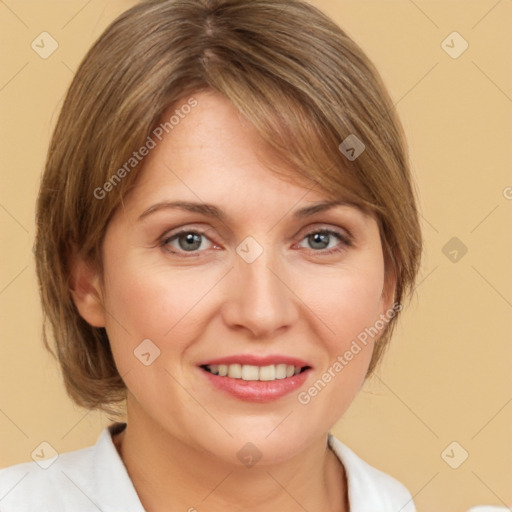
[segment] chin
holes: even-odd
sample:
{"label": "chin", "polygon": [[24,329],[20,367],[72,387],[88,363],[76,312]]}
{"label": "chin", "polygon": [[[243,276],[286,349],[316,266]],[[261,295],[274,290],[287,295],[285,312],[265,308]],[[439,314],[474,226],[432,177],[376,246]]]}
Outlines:
{"label": "chin", "polygon": [[[293,458],[322,436],[322,432],[309,432],[303,423],[296,425],[291,424],[293,413],[280,426],[278,421],[282,421],[286,414],[277,421],[272,421],[272,427],[268,428],[269,422],[260,421],[255,417],[253,422],[245,418],[234,425],[225,426],[234,437],[229,436],[225,431],[209,438],[207,442],[207,449],[216,457],[224,460],[227,464],[251,467],[255,465],[259,466],[279,464]],[[213,453],[211,446],[216,447]],[[200,443],[204,445],[203,438]]]}

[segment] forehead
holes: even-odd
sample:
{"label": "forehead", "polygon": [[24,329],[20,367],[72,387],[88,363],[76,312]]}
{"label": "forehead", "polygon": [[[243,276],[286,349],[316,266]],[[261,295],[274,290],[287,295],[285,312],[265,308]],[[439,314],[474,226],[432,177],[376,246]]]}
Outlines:
{"label": "forehead", "polygon": [[[208,91],[192,95],[194,108],[181,108],[190,103],[191,97],[181,99],[163,113],[158,125],[163,133],[145,159],[133,187],[118,212],[124,212],[130,224],[156,211],[190,211],[239,227],[246,226],[249,220],[262,226],[273,225],[285,217],[295,220],[308,219],[307,213],[329,210],[324,203],[337,201],[336,210],[343,209],[345,217],[367,221],[370,215],[341,193],[330,194],[313,180],[302,175],[287,162],[283,162],[250,122],[234,108],[230,101],[220,94]],[[176,208],[171,208],[169,203],[182,203]]]}
{"label": "forehead", "polygon": [[[223,95],[210,91],[194,94],[196,106],[187,113],[178,118],[174,113],[180,111],[187,99],[181,99],[161,115],[160,126],[165,129],[163,135],[146,159],[145,167],[150,168],[163,162],[172,167],[187,167],[200,166],[205,168],[218,170],[234,164],[242,168],[253,164],[256,159],[261,159],[268,165],[276,165],[291,174],[294,173],[282,162],[278,162],[276,154],[262,138],[254,127]],[[172,117],[176,124],[172,125],[168,122]]]}
{"label": "forehead", "polygon": [[[197,105],[186,114],[179,117],[179,122],[174,125],[165,124],[185,102],[186,98],[176,103],[162,115],[159,126],[164,126],[164,133],[146,157],[133,194],[135,199],[150,196],[154,198],[169,193],[184,195],[195,201],[202,199],[205,194],[212,199],[221,200],[248,199],[256,195],[265,196],[269,195],[298,200],[306,193],[309,201],[327,199],[328,195],[312,181],[301,175],[280,159],[258,133],[254,126],[238,112],[226,98],[219,94],[211,92],[205,92],[194,95]],[[237,198],[229,193],[237,190]]]}

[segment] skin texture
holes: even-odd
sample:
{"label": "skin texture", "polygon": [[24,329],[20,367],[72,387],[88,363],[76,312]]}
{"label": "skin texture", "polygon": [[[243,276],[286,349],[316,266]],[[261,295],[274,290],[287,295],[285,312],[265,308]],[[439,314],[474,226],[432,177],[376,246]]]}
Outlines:
{"label": "skin texture", "polygon": [[[127,386],[128,427],[115,442],[146,510],[269,511],[323,510],[340,512],[348,509],[344,468],[326,445],[328,431],[343,414],[363,384],[373,349],[372,340],[306,406],[297,401],[297,392],[307,390],[350,346],[353,340],[392,306],[393,289],[385,288],[383,251],[376,220],[353,206],[338,206],[304,219],[292,219],[293,211],[330,198],[288,170],[291,180],[270,172],[264,162],[273,162],[273,156],[253,128],[224,97],[208,91],[194,95],[199,104],[149,153],[137,184],[109,224],[103,246],[104,279],[85,262],[76,261],[73,296],[82,316],[93,325],[106,327],[117,366]],[[252,403],[239,400],[212,387],[197,365],[201,361],[235,354],[279,354],[303,358],[312,368],[304,385],[297,391],[270,403]],[[164,208],[139,218],[141,214],[157,203],[177,200],[212,203],[228,216],[223,221],[183,210]],[[133,354],[143,339],[150,339],[160,349],[160,356],[146,367]],[[236,253],[237,246],[250,235],[264,250],[250,265]],[[180,228],[206,232],[199,249],[187,253],[185,238],[169,240]],[[327,228],[353,236],[350,247],[332,235],[321,249],[307,235]],[[258,463],[248,469],[236,454],[249,441],[262,453]],[[326,253],[337,246],[340,252]]]}

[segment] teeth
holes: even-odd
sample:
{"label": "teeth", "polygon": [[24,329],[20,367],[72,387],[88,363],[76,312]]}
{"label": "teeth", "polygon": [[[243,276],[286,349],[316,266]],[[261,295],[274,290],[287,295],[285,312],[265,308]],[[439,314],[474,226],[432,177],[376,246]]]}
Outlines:
{"label": "teeth", "polygon": [[228,377],[233,378],[239,379],[242,378],[242,366],[239,364],[233,364],[228,366]]}
{"label": "teeth", "polygon": [[231,378],[239,379],[247,381],[273,381],[277,379],[284,379],[299,374],[302,368],[284,364],[262,366],[233,364],[229,365],[224,365],[209,365],[205,368],[211,373],[221,376],[227,376]]}
{"label": "teeth", "polygon": [[275,365],[268,365],[270,366],[261,367],[259,370],[259,380],[264,381],[271,381],[276,379],[276,372]]}
{"label": "teeth", "polygon": [[258,366],[247,365],[243,365],[242,367],[241,376],[242,379],[247,381],[252,380],[250,381],[258,380],[259,378],[259,370]]}
{"label": "teeth", "polygon": [[[287,377],[287,365],[285,364],[279,364],[275,366],[275,378],[278,379],[282,379]],[[294,369],[294,367],[290,365],[290,368]]]}

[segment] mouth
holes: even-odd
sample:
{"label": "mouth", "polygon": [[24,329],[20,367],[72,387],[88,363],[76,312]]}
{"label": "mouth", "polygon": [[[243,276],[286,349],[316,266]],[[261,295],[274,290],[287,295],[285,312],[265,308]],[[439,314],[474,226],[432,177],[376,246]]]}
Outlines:
{"label": "mouth", "polygon": [[263,403],[276,400],[296,390],[302,386],[312,371],[313,367],[302,360],[295,358],[275,356],[264,357],[242,355],[202,362],[198,368],[212,387],[239,400]]}
{"label": "mouth", "polygon": [[200,367],[207,372],[218,376],[247,381],[263,381],[267,382],[271,381],[280,380],[292,377],[306,371],[312,367],[308,366],[298,366],[286,364],[275,364],[262,366],[234,363],[236,364],[223,364],[201,365]]}

